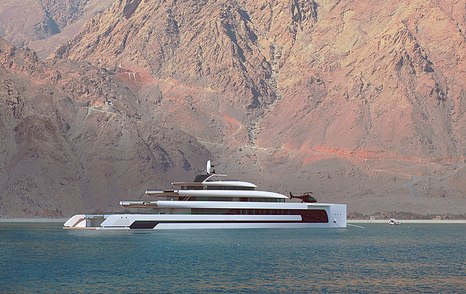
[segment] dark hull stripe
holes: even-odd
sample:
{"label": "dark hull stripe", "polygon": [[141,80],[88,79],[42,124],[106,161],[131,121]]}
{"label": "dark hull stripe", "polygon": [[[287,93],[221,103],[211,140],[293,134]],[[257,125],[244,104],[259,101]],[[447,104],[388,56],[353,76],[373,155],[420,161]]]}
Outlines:
{"label": "dark hull stripe", "polygon": [[277,220],[261,221],[243,221],[240,220],[236,221],[161,221],[157,222],[153,221],[136,221],[131,224],[130,229],[152,229],[156,227],[159,223],[184,224],[191,223],[197,223],[201,224],[210,223],[302,223],[302,221]]}
{"label": "dark hull stripe", "polygon": [[288,215],[298,215],[301,217],[301,221],[291,220],[232,220],[228,221],[224,220],[214,220],[180,221],[134,221],[130,226],[131,229],[152,229],[160,223],[328,223],[328,216],[326,210],[281,210]]}
{"label": "dark hull stripe", "polygon": [[[198,221],[135,221],[131,224],[130,229],[152,229],[156,227],[160,223],[182,224],[193,223],[197,223],[201,224],[208,223],[223,223],[227,224],[232,223],[312,223],[310,222],[299,221],[293,220],[263,220],[257,221],[247,220],[225,221],[215,221],[202,220]],[[329,223],[327,222],[311,222],[314,223]]]}

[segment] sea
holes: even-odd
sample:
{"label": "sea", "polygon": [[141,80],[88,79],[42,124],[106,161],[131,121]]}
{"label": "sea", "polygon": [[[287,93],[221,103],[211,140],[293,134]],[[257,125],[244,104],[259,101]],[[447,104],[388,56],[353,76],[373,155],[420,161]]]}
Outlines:
{"label": "sea", "polygon": [[142,231],[76,231],[64,230],[61,223],[36,223],[0,223],[0,293],[223,293],[466,293],[466,224],[403,224],[395,227],[385,224],[363,224],[342,229],[257,229]]}

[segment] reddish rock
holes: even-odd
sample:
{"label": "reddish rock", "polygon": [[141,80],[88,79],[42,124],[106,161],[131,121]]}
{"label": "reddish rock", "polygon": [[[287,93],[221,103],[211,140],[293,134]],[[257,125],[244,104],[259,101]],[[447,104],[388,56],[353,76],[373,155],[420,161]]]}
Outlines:
{"label": "reddish rock", "polygon": [[[151,123],[158,128],[174,129],[191,135],[212,152],[219,169],[234,176],[248,179],[283,193],[316,190],[320,201],[335,201],[349,203],[349,210],[368,214],[378,211],[408,211],[418,213],[463,213],[466,206],[465,166],[466,102],[465,19],[466,7],[457,1],[393,3],[370,1],[327,3],[319,1],[147,1],[125,0],[115,2],[110,9],[89,21],[74,38],[57,48],[52,66],[42,69],[46,81],[57,83],[80,103],[103,107],[96,103],[112,99],[121,90],[127,98],[124,105],[129,117]],[[79,77],[82,70],[57,71],[56,65],[91,62],[84,67],[96,76],[103,70],[105,79],[95,80],[99,84],[115,83],[118,87],[111,93]],[[10,72],[31,72],[28,64],[6,60],[3,66]],[[96,125],[106,120],[100,112],[95,118]]]}
{"label": "reddish rock", "polygon": [[147,187],[165,187],[174,178],[190,178],[199,172],[198,168],[210,157],[208,151],[191,136],[179,130],[159,127],[152,117],[146,116],[138,109],[139,99],[132,91],[118,81],[116,74],[92,66],[87,63],[66,61],[40,62],[30,50],[14,48],[0,38],[0,151],[0,217],[60,217],[83,211],[106,211],[119,210],[118,203],[122,198],[141,197]]}

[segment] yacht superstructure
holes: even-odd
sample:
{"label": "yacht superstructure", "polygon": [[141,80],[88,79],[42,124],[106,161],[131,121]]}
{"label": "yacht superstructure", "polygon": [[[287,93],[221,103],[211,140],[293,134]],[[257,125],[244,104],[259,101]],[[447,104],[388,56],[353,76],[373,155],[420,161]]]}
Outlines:
{"label": "yacht superstructure", "polygon": [[227,175],[216,174],[209,162],[207,164],[207,174],[199,176],[192,182],[173,182],[171,190],[147,190],[146,195],[155,198],[149,201],[121,201],[120,206],[127,208],[147,208],[151,213],[98,215],[94,214],[82,214],[71,217],[63,226],[67,229],[103,229],[124,230],[147,229],[215,229],[238,228],[346,228],[346,205],[342,204],[318,203],[308,194],[290,197],[302,199],[302,202],[284,202],[290,199],[288,196],[274,192],[258,191],[255,184],[243,181],[221,180]]}

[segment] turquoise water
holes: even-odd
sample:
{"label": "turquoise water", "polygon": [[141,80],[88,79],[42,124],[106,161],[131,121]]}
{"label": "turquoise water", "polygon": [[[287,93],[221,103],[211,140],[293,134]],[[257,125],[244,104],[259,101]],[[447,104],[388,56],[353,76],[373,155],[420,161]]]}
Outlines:
{"label": "turquoise water", "polygon": [[300,293],[313,292],[336,293],[412,292],[435,293],[466,293],[466,224],[404,224],[400,226],[391,226],[383,224],[365,224],[365,229],[351,228],[339,230],[280,229],[246,230],[210,230],[142,232],[76,231],[63,230],[59,223],[0,223],[0,292],[14,293],[31,292],[107,292],[218,293]]}

